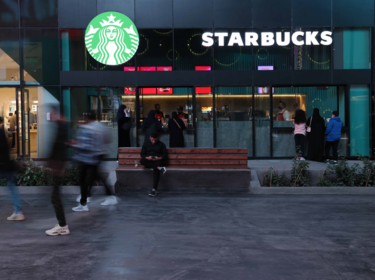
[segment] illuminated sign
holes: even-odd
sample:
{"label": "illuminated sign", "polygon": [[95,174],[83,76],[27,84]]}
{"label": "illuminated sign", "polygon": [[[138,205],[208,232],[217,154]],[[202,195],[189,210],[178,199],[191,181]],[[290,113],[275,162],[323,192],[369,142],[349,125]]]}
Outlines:
{"label": "illuminated sign", "polygon": [[94,59],[99,62],[106,65],[120,65],[130,60],[136,52],[139,44],[139,34],[133,22],[126,16],[117,12],[105,12],[95,17],[89,24],[86,29],[85,36],[85,42],[87,50]]}
{"label": "illuminated sign", "polygon": [[[255,32],[245,32],[244,39],[239,32],[234,32],[230,34],[226,32],[205,32],[202,36],[202,45],[206,47],[210,47],[214,44],[214,40],[218,40],[218,46],[266,46],[273,46],[275,43],[279,46],[288,46],[292,42],[295,46],[310,45],[332,45],[332,31],[324,31],[319,33],[318,31],[297,31],[292,33],[290,32],[261,32],[259,39],[259,34]],[[230,40],[225,40],[226,38]]]}

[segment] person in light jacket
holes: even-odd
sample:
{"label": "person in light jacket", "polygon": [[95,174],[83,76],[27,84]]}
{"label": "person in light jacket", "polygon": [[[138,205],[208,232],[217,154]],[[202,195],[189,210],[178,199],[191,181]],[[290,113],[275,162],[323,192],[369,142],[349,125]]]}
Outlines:
{"label": "person in light jacket", "polygon": [[[338,153],[337,151],[340,139],[341,139],[341,133],[343,125],[343,124],[340,117],[339,116],[339,112],[335,111],[332,113],[332,117],[329,122],[327,126],[325,134],[326,136],[325,155],[326,159],[325,161],[326,163],[337,164],[338,158]],[[331,147],[332,147],[333,151],[333,160],[329,161],[328,158]]]}

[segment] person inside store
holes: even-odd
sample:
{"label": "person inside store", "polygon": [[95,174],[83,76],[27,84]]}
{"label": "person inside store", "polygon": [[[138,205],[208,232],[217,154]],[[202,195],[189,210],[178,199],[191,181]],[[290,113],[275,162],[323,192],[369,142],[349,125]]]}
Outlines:
{"label": "person inside store", "polygon": [[118,147],[131,147],[130,136],[130,131],[132,123],[131,122],[131,113],[130,108],[126,109],[126,105],[122,104],[119,107],[117,114],[118,132]]}
{"label": "person inside store", "polygon": [[307,159],[309,160],[321,162],[324,158],[324,153],[325,131],[325,124],[324,120],[320,115],[319,109],[315,108],[313,111],[313,115],[308,119],[306,123],[307,127],[307,136],[308,144]]}
{"label": "person inside store", "polygon": [[29,116],[29,125],[31,125],[35,123],[36,123],[36,121],[35,114],[31,112],[31,110],[32,109],[28,108]]}
{"label": "person inside store", "polygon": [[[341,138],[341,133],[343,125],[343,124],[340,117],[339,116],[339,112],[335,111],[332,114],[332,118],[330,119],[325,132],[326,138],[325,154],[326,160],[324,162],[329,163],[334,165],[338,163],[338,145]],[[331,148],[332,146],[333,154],[333,160],[328,160],[329,152]]]}
{"label": "person inside store", "polygon": [[183,119],[179,118],[179,116],[176,112],[172,112],[172,119],[170,119],[168,125],[170,133],[170,147],[173,148],[184,147],[184,139],[183,130],[186,129]]}
{"label": "person inside store", "polygon": [[280,111],[278,113],[277,117],[277,121],[290,121],[290,114],[288,110],[286,110],[286,103],[284,101],[280,101],[278,107]]}
{"label": "person inside store", "polygon": [[148,168],[152,168],[154,172],[153,187],[149,195],[152,197],[156,196],[157,192],[158,185],[160,177],[160,171],[164,175],[167,171],[165,167],[162,166],[162,161],[167,158],[167,150],[165,144],[159,140],[158,133],[152,132],[150,136],[148,141],[143,144],[141,152],[141,159],[140,163]]}
{"label": "person inside store", "polygon": [[188,119],[188,114],[184,113],[183,110],[183,106],[179,106],[177,109],[178,113],[178,118],[184,121]]}
{"label": "person inside store", "polygon": [[293,124],[295,140],[296,154],[296,159],[299,160],[305,160],[303,156],[305,150],[306,130],[306,116],[305,111],[298,109],[295,113],[295,118]]}
{"label": "person inside store", "polygon": [[160,109],[160,104],[155,104],[155,118],[163,125],[165,123],[164,114]]}
{"label": "person inside store", "polygon": [[13,137],[12,142],[12,148],[15,148],[15,143],[16,139],[15,139],[16,137],[15,132],[17,128],[17,112],[16,110],[12,116],[11,115],[9,129],[12,133]]}
{"label": "person inside store", "polygon": [[149,140],[152,133],[159,133],[162,129],[162,127],[160,123],[156,117],[156,113],[154,110],[150,110],[148,114],[148,117],[144,120],[142,125],[142,129],[145,133],[144,139],[144,143],[145,143]]}

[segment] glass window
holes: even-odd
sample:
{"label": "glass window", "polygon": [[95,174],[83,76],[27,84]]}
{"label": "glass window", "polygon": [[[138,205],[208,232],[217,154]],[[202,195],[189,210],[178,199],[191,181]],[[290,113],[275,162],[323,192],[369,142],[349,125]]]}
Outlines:
{"label": "glass window", "polygon": [[[166,87],[162,88],[139,88],[140,96],[140,125],[142,126],[144,120],[147,116],[150,110],[156,110],[156,117],[159,119],[162,125],[165,124],[161,133],[160,136],[161,141],[165,143],[167,147],[169,147],[170,137],[167,124],[168,124],[172,117],[172,113],[175,112],[179,114],[187,127],[183,132],[184,136],[184,143],[185,147],[194,147],[193,111],[192,100],[192,96],[193,88],[171,88]],[[139,143],[141,146],[144,142],[144,131],[139,131]]]}
{"label": "glass window", "polygon": [[1,29],[0,32],[0,84],[20,84],[20,77],[19,54],[19,29]]}
{"label": "glass window", "polygon": [[58,17],[57,4],[57,0],[20,0],[21,12],[21,26],[26,27],[26,26],[39,27],[58,27]]}
{"label": "glass window", "polygon": [[333,33],[334,55],[334,69],[371,69],[371,28],[360,28],[356,29],[346,28],[335,28]]}
{"label": "glass window", "polygon": [[[204,70],[212,70],[212,53],[213,47],[206,47],[202,46],[202,34],[207,31],[213,32],[212,30],[196,29],[175,29],[174,34],[175,60],[176,70],[199,70],[195,67],[205,67]],[[171,52],[168,56],[171,57]]]}
{"label": "glass window", "polygon": [[[173,66],[173,37],[172,30],[164,29],[166,30],[146,29],[144,30],[139,30],[140,40],[139,47],[137,53],[137,62],[138,66],[148,67],[159,66]],[[150,71],[145,69],[139,69],[142,71]]]}
{"label": "glass window", "polygon": [[205,147],[212,148],[213,146],[213,110],[212,112],[213,104],[213,98],[212,91],[211,87],[195,87],[196,97],[196,113],[197,147]]}
{"label": "glass window", "polygon": [[215,89],[216,103],[216,146],[219,148],[244,148],[248,149],[248,156],[252,156],[253,152],[253,143],[252,138],[253,134],[252,115],[253,106],[252,103],[252,87],[218,87]]}
{"label": "glass window", "polygon": [[270,157],[270,122],[271,118],[270,97],[270,87],[264,86],[256,88],[258,90],[254,93],[255,101],[254,107],[255,127],[255,157]]}
{"label": "glass window", "polygon": [[118,109],[121,104],[125,104],[127,108],[130,108],[131,112],[131,118],[132,126],[129,133],[130,135],[130,139],[131,147],[136,147],[136,127],[135,125],[136,121],[135,107],[136,97],[135,92],[135,87],[130,87],[122,88],[124,87],[118,88],[101,88],[100,91],[101,98],[100,99],[100,108],[101,112],[99,121],[103,123],[108,129],[108,133],[112,136],[112,143],[110,146],[110,150],[107,155],[108,158],[116,158],[118,153],[118,142],[119,134],[117,119],[117,115]]}
{"label": "glass window", "polygon": [[[321,45],[312,45],[294,46],[294,69],[299,70],[326,70],[330,69],[331,61],[331,47],[329,44],[328,46],[320,44]],[[310,32],[315,31],[319,32],[316,38],[319,43],[320,39],[320,33],[324,31],[330,31],[330,28],[307,28],[303,27],[301,28],[296,28],[295,31],[301,31],[305,32],[310,31]]]}
{"label": "glass window", "polygon": [[252,46],[240,46],[239,44],[235,44],[232,46],[228,46],[231,34],[235,37],[237,32],[240,36],[244,44],[245,31],[241,30],[237,30],[231,29],[224,30],[220,29],[221,30],[215,30],[215,32],[220,32],[227,33],[229,37],[225,37],[224,42],[224,46],[219,46],[218,40],[215,40],[214,48],[214,70],[252,70]]}
{"label": "glass window", "polygon": [[350,155],[353,156],[361,155],[366,156],[370,155],[370,118],[369,114],[370,110],[370,105],[369,87],[366,85],[351,85],[350,88]]}
{"label": "glass window", "polygon": [[254,30],[258,35],[258,42],[259,46],[254,46],[254,64],[255,70],[261,70],[260,66],[271,66],[274,68],[271,70],[290,70],[292,66],[291,61],[291,44],[284,46],[278,46],[276,43],[271,46],[261,46],[261,32],[272,32],[276,34],[275,32],[287,32],[287,29],[276,29],[271,30]]}
{"label": "glass window", "polygon": [[59,66],[58,43],[58,31],[53,29],[23,29],[23,46],[24,68],[25,72],[24,77],[26,84],[38,84],[55,85],[59,84]]}
{"label": "glass window", "polygon": [[18,27],[19,25],[19,15],[18,0],[9,0],[5,1],[1,1],[0,17],[0,26],[3,27]]}
{"label": "glass window", "polygon": [[62,71],[97,71],[97,64],[96,60],[92,58],[90,54],[88,53],[85,45],[84,34],[85,31],[82,29],[64,29],[60,31],[61,41],[61,49]]}

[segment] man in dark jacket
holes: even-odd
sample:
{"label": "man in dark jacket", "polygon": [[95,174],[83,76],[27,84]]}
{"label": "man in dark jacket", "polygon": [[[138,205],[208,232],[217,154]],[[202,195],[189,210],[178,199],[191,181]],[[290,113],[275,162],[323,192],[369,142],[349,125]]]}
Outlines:
{"label": "man in dark jacket", "polygon": [[325,156],[328,158],[331,147],[333,148],[333,159],[334,160],[330,161],[326,158],[326,163],[330,162],[332,164],[337,164],[338,159],[338,155],[337,151],[339,142],[341,138],[341,132],[343,125],[342,121],[341,120],[337,111],[332,112],[332,117],[329,122],[327,126],[325,134],[326,136]]}
{"label": "man in dark jacket", "polygon": [[141,164],[145,166],[154,170],[154,176],[153,189],[148,195],[154,197],[157,189],[160,176],[160,172],[166,173],[166,168],[162,166],[162,160],[167,159],[167,150],[165,144],[158,139],[158,134],[155,132],[153,132],[150,137],[150,140],[144,143],[141,152]]}

